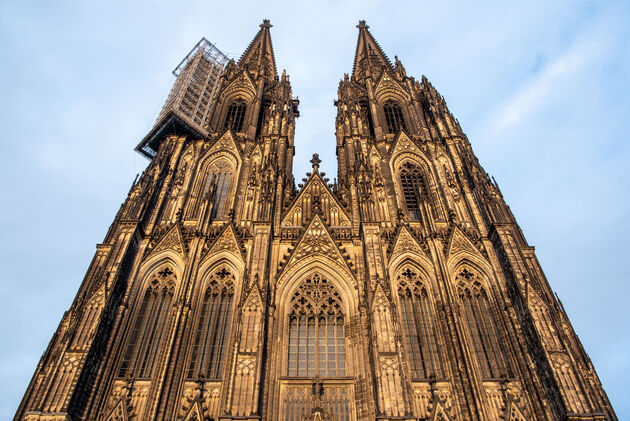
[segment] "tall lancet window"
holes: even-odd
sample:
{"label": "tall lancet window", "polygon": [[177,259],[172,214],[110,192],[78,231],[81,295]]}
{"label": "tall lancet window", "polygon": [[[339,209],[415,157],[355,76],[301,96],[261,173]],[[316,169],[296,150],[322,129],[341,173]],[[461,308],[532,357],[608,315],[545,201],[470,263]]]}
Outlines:
{"label": "tall lancet window", "polygon": [[437,344],[437,334],[435,314],[426,286],[416,272],[408,268],[398,276],[398,293],[400,302],[401,320],[412,379],[429,379],[431,374],[440,379],[443,375]]}
{"label": "tall lancet window", "polygon": [[237,99],[230,104],[228,108],[225,120],[224,126],[224,130],[228,128],[235,132],[240,132],[242,131],[247,105],[246,107],[246,102],[242,99]]}
{"label": "tall lancet window", "polygon": [[456,278],[458,296],[460,297],[462,308],[462,315],[472,340],[472,347],[474,351],[484,379],[497,379],[504,375],[511,376],[511,372],[505,355],[500,345],[499,335],[495,320],[493,316],[487,292],[479,280],[476,274],[464,268],[460,270]]}
{"label": "tall lancet window", "polygon": [[223,168],[218,168],[216,171],[209,174],[207,180],[204,193],[207,199],[212,201],[213,205],[211,217],[212,219],[225,217],[225,210],[230,183],[231,175],[231,167],[225,167]]}
{"label": "tall lancet window", "polygon": [[391,100],[387,100],[384,105],[384,111],[387,128],[387,132],[391,134],[395,134],[402,130],[406,130],[405,123],[401,107],[395,102]]}
{"label": "tall lancet window", "polygon": [[176,281],[175,273],[170,266],[164,266],[152,276],[129,334],[119,373],[120,377],[130,376],[136,378],[150,378],[160,349],[160,344],[168,323]]}
{"label": "tall lancet window", "polygon": [[342,302],[338,291],[324,278],[318,274],[314,274],[303,281],[292,296],[289,313],[288,376],[311,377],[337,377],[346,375],[345,358],[345,339],[343,326],[344,316],[342,309]]}
{"label": "tall lancet window", "polygon": [[422,216],[421,205],[425,200],[427,196],[427,190],[425,181],[421,170],[415,165],[409,162],[405,162],[400,168],[400,178],[403,195],[407,209],[409,218],[412,221],[422,221]]}
{"label": "tall lancet window", "polygon": [[227,268],[221,268],[214,272],[208,281],[206,289],[204,293],[194,338],[191,359],[188,371],[188,378],[221,379],[230,331],[230,324],[232,317],[235,277]]}

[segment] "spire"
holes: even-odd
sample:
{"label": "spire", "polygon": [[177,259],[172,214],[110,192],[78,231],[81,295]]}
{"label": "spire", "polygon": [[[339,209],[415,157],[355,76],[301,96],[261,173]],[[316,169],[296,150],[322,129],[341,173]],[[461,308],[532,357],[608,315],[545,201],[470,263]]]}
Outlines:
{"label": "spire", "polygon": [[277,77],[277,72],[274,53],[269,29],[273,26],[268,19],[264,19],[260,27],[261,28],[247,48],[239,60],[238,64],[246,68],[252,72],[257,72],[269,78],[273,78]]}
{"label": "spire", "polygon": [[368,30],[369,27],[364,20],[361,20],[357,26],[359,29],[359,34],[355,56],[352,75],[353,79],[361,79],[369,75],[377,78],[384,69],[394,70],[390,61],[377,42]]}

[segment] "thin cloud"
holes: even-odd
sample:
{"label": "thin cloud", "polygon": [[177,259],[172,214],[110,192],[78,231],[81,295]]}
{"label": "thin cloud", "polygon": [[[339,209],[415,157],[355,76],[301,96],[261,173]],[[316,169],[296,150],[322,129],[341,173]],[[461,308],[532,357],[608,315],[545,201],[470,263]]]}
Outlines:
{"label": "thin cloud", "polygon": [[496,140],[508,130],[516,126],[526,117],[542,105],[547,95],[559,79],[577,71],[590,57],[591,50],[588,45],[578,45],[563,54],[550,64],[537,73],[534,78],[529,80],[512,96],[491,115],[489,122],[489,131]]}

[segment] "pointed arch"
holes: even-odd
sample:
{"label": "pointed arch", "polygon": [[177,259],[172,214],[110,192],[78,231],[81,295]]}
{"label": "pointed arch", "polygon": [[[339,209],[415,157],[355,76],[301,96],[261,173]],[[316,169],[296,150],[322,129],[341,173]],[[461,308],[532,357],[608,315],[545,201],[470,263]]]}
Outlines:
{"label": "pointed arch", "polygon": [[408,363],[412,379],[423,380],[433,377],[440,378],[444,376],[443,360],[440,354],[438,346],[439,328],[436,313],[432,286],[418,266],[411,263],[405,263],[397,272],[395,278],[395,289],[399,304],[401,322]]}
{"label": "pointed arch", "polygon": [[221,262],[204,273],[200,286],[201,295],[195,304],[196,324],[193,332],[191,353],[187,373],[189,379],[203,378],[211,380],[222,379],[223,369],[227,351],[227,346],[230,337],[234,306],[235,291],[238,287],[237,275],[235,270],[229,265]]}
{"label": "pointed arch", "polygon": [[291,293],[289,302],[286,308],[288,313],[288,342],[286,375],[301,377],[341,377],[346,375],[346,351],[344,327],[344,320],[347,316],[343,313],[342,296],[335,286],[324,276],[317,272],[313,272],[301,280]]}
{"label": "pointed arch", "polygon": [[179,268],[167,257],[148,263],[147,275],[141,283],[140,295],[136,299],[140,302],[135,307],[136,311],[132,318],[132,324],[127,336],[121,362],[118,373],[119,377],[151,378],[160,347],[161,342],[170,323],[171,308],[179,278]]}
{"label": "pointed arch", "polygon": [[229,129],[236,133],[237,132],[242,132],[244,122],[247,109],[247,105],[246,100],[240,97],[237,97],[230,102],[227,108],[226,114],[224,119],[223,130],[227,130]]}
{"label": "pointed arch", "polygon": [[472,265],[464,263],[456,269],[454,283],[456,294],[460,301],[462,321],[468,333],[471,343],[471,350],[475,355],[483,379],[498,379],[504,376],[512,377],[511,370],[508,359],[502,345],[501,337],[492,303],[491,293],[486,281],[479,271],[475,270]]}
{"label": "pointed arch", "polygon": [[195,219],[199,217],[200,209],[205,205],[207,206],[212,205],[211,219],[224,219],[227,215],[227,211],[231,208],[237,181],[237,173],[239,166],[239,162],[232,154],[225,152],[221,152],[206,157],[200,162],[198,174],[191,195],[187,209],[186,215],[187,219]]}
{"label": "pointed arch", "polygon": [[383,104],[383,112],[385,119],[385,126],[387,130],[387,133],[396,134],[401,131],[406,131],[407,128],[402,108],[399,102],[395,101],[391,99],[387,99]]}
{"label": "pointed arch", "polygon": [[422,221],[418,218],[431,218],[441,220],[446,220],[438,188],[431,165],[422,152],[409,137],[401,132],[390,160],[390,170],[393,176],[396,191],[400,206],[405,208],[410,219]]}

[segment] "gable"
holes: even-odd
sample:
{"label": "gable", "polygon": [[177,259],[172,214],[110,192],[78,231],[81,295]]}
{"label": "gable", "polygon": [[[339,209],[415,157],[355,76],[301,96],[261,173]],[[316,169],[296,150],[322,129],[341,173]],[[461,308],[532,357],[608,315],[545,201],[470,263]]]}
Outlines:
{"label": "gable", "polygon": [[249,76],[246,71],[241,71],[223,90],[221,94],[221,99],[222,101],[234,96],[239,96],[245,97],[248,103],[255,97],[256,93],[256,89],[254,84]]}
{"label": "gable", "polygon": [[288,260],[285,269],[295,263],[309,257],[323,256],[344,266],[351,272],[345,259],[339,250],[329,233],[319,215],[315,215]]}
{"label": "gable", "polygon": [[168,250],[176,253],[181,256],[185,256],[185,251],[184,242],[181,235],[177,225],[174,225],[159,241],[151,251],[147,257],[151,257]]}
{"label": "gable", "polygon": [[479,250],[465,234],[456,226],[455,226],[453,230],[446,255],[449,260],[453,258],[459,254],[464,253],[477,256],[485,261],[486,259]]}
{"label": "gable", "polygon": [[384,102],[389,96],[393,96],[406,101],[411,100],[408,94],[404,89],[389,72],[385,71],[381,76],[375,87],[374,96],[376,100],[380,103]]}
{"label": "gable", "polygon": [[428,258],[420,245],[404,225],[400,230],[397,236],[393,246],[390,256],[390,261],[403,254],[410,253],[426,258]]}
{"label": "gable", "polygon": [[289,227],[304,226],[307,221],[313,216],[313,201],[317,198],[319,201],[319,206],[322,211],[322,215],[324,219],[330,226],[341,227],[351,227],[351,223],[350,219],[341,205],[334,196],[322,179],[319,173],[315,173],[309,180],[306,185],[300,192],[282,219],[281,227]]}
{"label": "gable", "polygon": [[205,254],[202,259],[202,261],[211,256],[224,252],[230,253],[244,262],[244,256],[237,239],[236,234],[232,225],[228,224],[221,234],[210,248]]}
{"label": "gable", "polygon": [[205,161],[209,156],[222,152],[226,152],[235,157],[238,164],[240,162],[240,151],[235,141],[234,136],[231,130],[227,130],[210,148],[206,154],[203,160]]}
{"label": "gable", "polygon": [[424,154],[414,141],[413,141],[403,132],[401,132],[393,146],[390,150],[390,163],[392,164],[396,161],[405,156],[412,155],[416,155],[416,161],[420,161],[424,164]]}

